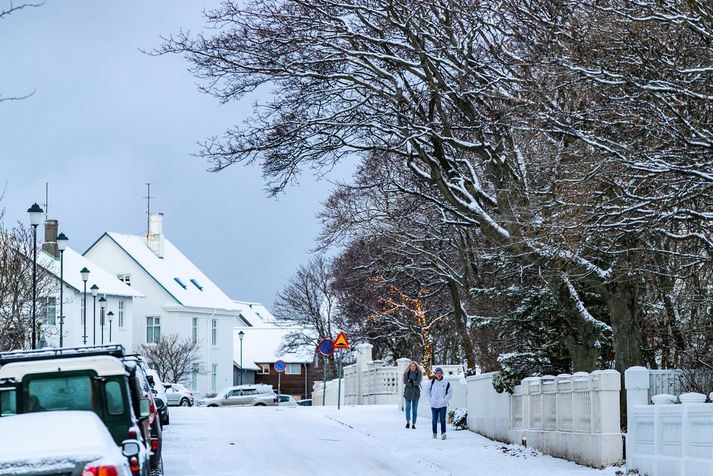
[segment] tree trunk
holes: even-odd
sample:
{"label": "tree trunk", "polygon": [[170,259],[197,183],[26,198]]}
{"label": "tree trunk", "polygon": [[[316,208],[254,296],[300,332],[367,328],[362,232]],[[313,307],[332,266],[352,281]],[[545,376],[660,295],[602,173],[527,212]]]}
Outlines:
{"label": "tree trunk", "polygon": [[616,362],[615,367],[623,376],[626,369],[633,366],[643,365],[644,361],[642,350],[642,339],[641,332],[637,317],[638,303],[636,284],[619,279],[609,284],[606,289],[606,300],[611,318],[614,338],[614,347]]}
{"label": "tree trunk", "polygon": [[475,368],[476,360],[474,347],[467,325],[467,318],[460,297],[460,293],[458,284],[453,278],[448,278],[448,285],[453,305],[456,328],[458,334],[460,338],[461,344],[466,357],[468,368],[471,369]]}

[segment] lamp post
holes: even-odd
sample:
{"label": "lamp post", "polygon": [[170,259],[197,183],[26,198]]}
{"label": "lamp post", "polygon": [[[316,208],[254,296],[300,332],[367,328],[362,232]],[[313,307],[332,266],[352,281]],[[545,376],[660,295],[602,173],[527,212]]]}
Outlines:
{"label": "lamp post", "polygon": [[60,253],[60,314],[59,318],[60,324],[60,328],[59,345],[61,349],[63,346],[63,325],[64,321],[63,304],[63,289],[64,285],[63,276],[63,254],[67,246],[68,238],[64,233],[60,233],[56,239],[58,249]]}
{"label": "lamp post", "polygon": [[103,296],[99,299],[100,309],[100,316],[101,338],[101,343],[103,346],[104,342],[104,334],[105,318],[106,300],[104,296]]}
{"label": "lamp post", "polygon": [[95,284],[93,284],[90,289],[93,299],[93,345],[96,345],[96,298],[98,293],[99,287]]}
{"label": "lamp post", "polygon": [[37,227],[40,223],[43,211],[43,210],[36,202],[27,210],[29,215],[31,224],[33,229],[33,263],[32,312],[31,348],[36,349],[36,302],[37,272],[37,247],[36,245],[37,241],[36,237],[37,231]]}
{"label": "lamp post", "polygon": [[83,298],[83,344],[86,345],[87,341],[87,323],[86,296],[87,292],[86,287],[90,272],[85,266],[80,272],[82,279],[84,283]]}
{"label": "lamp post", "polygon": [[111,311],[109,311],[107,315],[109,322],[109,341],[111,344],[112,340],[112,324],[114,313]]}
{"label": "lamp post", "polygon": [[240,343],[240,385],[243,385],[243,372],[244,374],[243,365],[243,340],[245,333],[241,330],[238,335],[239,335]]}

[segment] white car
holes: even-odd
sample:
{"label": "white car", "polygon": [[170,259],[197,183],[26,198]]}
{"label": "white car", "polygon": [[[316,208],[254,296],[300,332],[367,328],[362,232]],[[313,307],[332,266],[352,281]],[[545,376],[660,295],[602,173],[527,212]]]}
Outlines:
{"label": "white car", "polygon": [[176,383],[164,383],[169,406],[193,406],[195,401],[194,398],[193,393],[184,386],[184,385]]}
{"label": "white car", "polygon": [[295,398],[291,395],[283,394],[279,394],[278,397],[278,405],[281,406],[297,407],[298,403]]}
{"label": "white car", "polygon": [[156,370],[147,367],[145,370],[157,405],[160,418],[160,422],[163,427],[169,425],[170,419],[168,409],[168,401],[165,388]]}
{"label": "white car", "polygon": [[277,396],[273,390],[272,386],[263,384],[253,384],[251,385],[246,385],[230,387],[222,390],[214,397],[199,400],[198,405],[210,407],[235,406],[275,406],[277,403]]}
{"label": "white car", "polygon": [[86,411],[54,411],[48,412],[28,413],[0,418],[0,432],[3,442],[0,446],[0,475],[37,474],[60,474],[64,475],[109,474],[119,476],[132,476],[129,460],[134,459],[137,466],[142,449],[136,440],[128,440],[124,442],[124,452],[118,447],[104,424],[94,412]]}

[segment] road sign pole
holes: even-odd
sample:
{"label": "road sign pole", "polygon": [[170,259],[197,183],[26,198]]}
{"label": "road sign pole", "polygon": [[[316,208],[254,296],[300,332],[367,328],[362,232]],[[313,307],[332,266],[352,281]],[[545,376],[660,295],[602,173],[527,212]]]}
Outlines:
{"label": "road sign pole", "polygon": [[279,396],[281,392],[281,376],[282,372],[279,372],[278,375],[278,407],[279,405],[279,401],[280,397]]}
{"label": "road sign pole", "polygon": [[338,410],[340,409],[341,403],[341,390],[342,368],[342,353],[340,350],[338,353],[338,396],[337,400],[338,406]]}
{"label": "road sign pole", "polygon": [[322,406],[326,406],[326,391],[327,371],[327,363],[328,361],[327,356],[323,356],[323,399]]}

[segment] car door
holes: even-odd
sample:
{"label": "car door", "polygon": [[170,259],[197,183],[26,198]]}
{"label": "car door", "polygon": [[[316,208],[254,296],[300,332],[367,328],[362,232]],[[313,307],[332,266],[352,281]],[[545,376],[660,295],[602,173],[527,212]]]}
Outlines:
{"label": "car door", "polygon": [[178,404],[180,397],[180,392],[173,386],[167,388],[166,391],[167,400],[169,405],[178,405]]}
{"label": "car door", "polygon": [[253,388],[254,389],[243,389],[242,394],[241,401],[241,405],[250,406],[254,405],[257,401],[257,390]]}
{"label": "car door", "polygon": [[234,389],[227,392],[223,400],[223,406],[236,406],[241,404],[241,391],[238,389]]}

